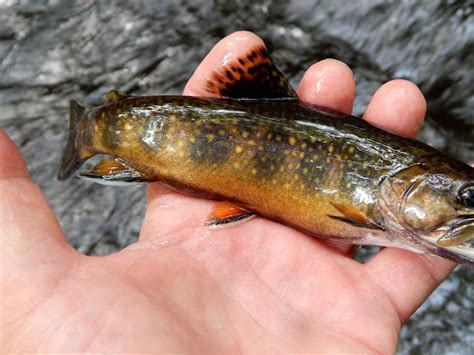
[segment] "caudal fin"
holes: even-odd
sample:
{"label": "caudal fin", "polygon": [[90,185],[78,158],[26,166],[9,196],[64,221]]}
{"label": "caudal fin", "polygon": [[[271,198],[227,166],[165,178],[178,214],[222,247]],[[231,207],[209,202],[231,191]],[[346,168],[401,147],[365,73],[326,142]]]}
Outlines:
{"label": "caudal fin", "polygon": [[63,157],[60,169],[57,176],[58,180],[65,180],[77,169],[84,160],[80,153],[80,149],[78,139],[80,131],[80,123],[85,114],[86,109],[74,100],[70,100],[70,125],[68,142]]}

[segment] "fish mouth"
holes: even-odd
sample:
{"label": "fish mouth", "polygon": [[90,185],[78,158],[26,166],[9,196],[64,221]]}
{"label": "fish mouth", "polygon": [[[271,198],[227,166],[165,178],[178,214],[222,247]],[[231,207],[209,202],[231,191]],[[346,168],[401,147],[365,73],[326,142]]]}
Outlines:
{"label": "fish mouth", "polygon": [[465,215],[450,221],[427,235],[421,236],[423,240],[429,242],[429,247],[434,253],[459,263],[474,266],[474,215]]}

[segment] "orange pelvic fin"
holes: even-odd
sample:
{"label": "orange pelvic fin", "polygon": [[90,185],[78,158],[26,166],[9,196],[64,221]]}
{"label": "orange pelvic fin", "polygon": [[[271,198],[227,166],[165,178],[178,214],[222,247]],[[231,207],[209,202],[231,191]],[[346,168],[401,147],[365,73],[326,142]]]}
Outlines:
{"label": "orange pelvic fin", "polygon": [[229,202],[216,202],[212,210],[207,219],[206,226],[219,226],[237,222],[237,221],[241,221],[251,217],[255,214],[233,204]]}

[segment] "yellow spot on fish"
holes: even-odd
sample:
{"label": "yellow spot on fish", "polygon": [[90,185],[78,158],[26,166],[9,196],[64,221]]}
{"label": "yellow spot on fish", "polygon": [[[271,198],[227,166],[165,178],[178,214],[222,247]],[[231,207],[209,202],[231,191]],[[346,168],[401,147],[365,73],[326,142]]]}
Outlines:
{"label": "yellow spot on fish", "polygon": [[355,150],[354,146],[349,146],[348,151],[348,153],[353,154]]}
{"label": "yellow spot on fish", "polygon": [[288,167],[288,169],[291,169],[289,170],[293,169],[294,165],[293,167],[293,164],[289,164]]}
{"label": "yellow spot on fish", "polygon": [[276,135],[276,141],[281,141],[282,139],[283,138],[279,135]]}
{"label": "yellow spot on fish", "polygon": [[304,149],[308,146],[307,145],[306,143],[302,143],[301,148]]}
{"label": "yellow spot on fish", "polygon": [[254,176],[257,172],[258,171],[254,168],[253,169],[252,167],[251,172]]}
{"label": "yellow spot on fish", "polygon": [[272,182],[273,184],[277,184],[277,180],[276,179],[272,179]]}
{"label": "yellow spot on fish", "polygon": [[318,155],[314,154],[312,158],[314,160],[318,160],[319,159]]}
{"label": "yellow spot on fish", "polygon": [[220,136],[224,136],[226,132],[224,131],[226,130],[220,129],[218,132],[218,133]]}
{"label": "yellow spot on fish", "polygon": [[236,146],[235,151],[235,152],[239,154],[242,153],[243,149],[241,146]]}
{"label": "yellow spot on fish", "polygon": [[300,158],[304,158],[305,154],[304,152],[300,152],[299,156]]}
{"label": "yellow spot on fish", "polygon": [[178,147],[183,147],[184,146],[184,142],[180,140],[178,141],[177,142]]}
{"label": "yellow spot on fish", "polygon": [[234,168],[236,169],[240,169],[240,163],[239,162],[235,162],[233,165]]}
{"label": "yellow spot on fish", "polygon": [[279,168],[280,172],[284,172],[285,168],[284,166],[280,166],[280,170]]}
{"label": "yellow spot on fish", "polygon": [[247,138],[249,136],[249,132],[245,131],[242,132],[242,137],[245,138]]}
{"label": "yellow spot on fish", "polygon": [[328,150],[331,154],[334,150],[334,146],[333,145],[329,145]]}
{"label": "yellow spot on fish", "polygon": [[171,122],[172,120],[172,122],[176,121],[176,116],[175,115],[171,115],[169,118]]}
{"label": "yellow spot on fish", "polygon": [[298,175],[294,175],[294,179],[296,182],[299,178],[299,176]]}
{"label": "yellow spot on fish", "polygon": [[332,160],[328,157],[327,159],[326,157],[326,163],[328,163],[328,165],[331,161]]}
{"label": "yellow spot on fish", "polygon": [[270,165],[270,170],[273,171],[275,170],[275,166],[274,165]]}
{"label": "yellow spot on fish", "polygon": [[310,141],[313,143],[315,143],[316,142],[316,138],[314,137],[310,137]]}
{"label": "yellow spot on fish", "polygon": [[290,153],[290,151],[288,150],[284,150],[284,154],[288,156]]}
{"label": "yellow spot on fish", "polygon": [[261,136],[261,132],[257,132],[256,134],[256,138],[260,138]]}
{"label": "yellow spot on fish", "polygon": [[195,143],[196,141],[197,140],[193,137],[192,137],[189,139],[191,143]]}
{"label": "yellow spot on fish", "polygon": [[258,146],[257,149],[259,151],[263,151],[264,150],[263,146]]}
{"label": "yellow spot on fish", "polygon": [[295,145],[296,143],[296,138],[294,137],[290,137],[289,140],[290,145]]}
{"label": "yellow spot on fish", "polygon": [[185,156],[184,152],[182,151],[178,151],[178,157],[182,157],[181,158]]}
{"label": "yellow spot on fish", "polygon": [[336,155],[336,159],[337,161],[341,161],[342,159],[341,155],[337,154],[339,155]]}
{"label": "yellow spot on fish", "polygon": [[206,137],[207,137],[208,142],[212,142],[215,138],[216,137],[212,134],[208,134]]}
{"label": "yellow spot on fish", "polygon": [[284,186],[286,189],[290,188],[290,184],[289,183],[285,183]]}
{"label": "yellow spot on fish", "polygon": [[269,140],[272,138],[272,134],[270,133],[265,137]]}
{"label": "yellow spot on fish", "polygon": [[255,145],[255,141],[253,140],[249,140],[248,143],[250,145]]}

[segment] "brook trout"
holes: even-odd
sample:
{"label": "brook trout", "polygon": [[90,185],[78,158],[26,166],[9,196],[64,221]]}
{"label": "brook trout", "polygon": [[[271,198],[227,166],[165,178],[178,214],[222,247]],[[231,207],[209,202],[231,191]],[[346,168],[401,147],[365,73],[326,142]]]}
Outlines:
{"label": "brook trout", "polygon": [[463,264],[474,265],[474,169],[420,142],[383,131],[356,117],[344,115],[300,102],[287,80],[275,67],[264,48],[257,48],[226,66],[216,70],[209,81],[208,90],[226,97],[221,99],[178,96],[152,96],[134,97],[115,91],[110,92],[104,105],[86,109],[72,100],[70,108],[70,136],[58,178],[62,180],[68,177],[85,161],[96,154],[106,154],[112,157],[98,163],[94,168],[80,172],[78,176],[102,183],[117,184],[159,181],[186,193],[232,203],[232,207],[222,209],[210,217],[209,224],[225,224],[255,214],[280,222],[315,236],[357,244],[392,246],[443,257]]}

